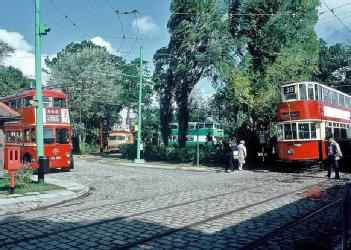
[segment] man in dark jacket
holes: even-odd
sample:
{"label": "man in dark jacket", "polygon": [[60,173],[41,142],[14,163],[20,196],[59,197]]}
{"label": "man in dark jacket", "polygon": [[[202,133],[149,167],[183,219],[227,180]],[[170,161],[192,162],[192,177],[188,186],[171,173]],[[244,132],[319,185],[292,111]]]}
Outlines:
{"label": "man in dark jacket", "polygon": [[342,157],[342,153],[339,144],[333,139],[335,138],[331,138],[329,139],[328,154],[328,172],[327,177],[330,178],[332,169],[334,169],[335,173],[335,179],[340,179],[339,170],[339,161],[341,158]]}

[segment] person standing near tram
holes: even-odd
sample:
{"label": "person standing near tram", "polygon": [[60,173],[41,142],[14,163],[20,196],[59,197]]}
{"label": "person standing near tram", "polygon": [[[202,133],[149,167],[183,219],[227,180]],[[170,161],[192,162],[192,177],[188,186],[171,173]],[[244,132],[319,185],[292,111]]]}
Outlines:
{"label": "person standing near tram", "polygon": [[240,171],[243,170],[243,165],[245,164],[245,160],[247,155],[247,151],[245,145],[244,147],[245,141],[243,140],[241,140],[239,145],[237,146],[238,154],[239,169]]}
{"label": "person standing near tram", "polygon": [[342,157],[342,153],[339,144],[333,139],[335,138],[329,138],[328,155],[328,172],[327,177],[330,178],[332,169],[334,169],[335,173],[335,179],[340,179],[339,170],[339,161]]}

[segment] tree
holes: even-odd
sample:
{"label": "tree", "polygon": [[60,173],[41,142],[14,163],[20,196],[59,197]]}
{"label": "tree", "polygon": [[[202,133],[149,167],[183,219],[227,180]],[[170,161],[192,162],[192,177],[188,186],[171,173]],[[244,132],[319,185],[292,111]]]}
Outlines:
{"label": "tree", "polygon": [[0,92],[0,96],[4,96],[14,94],[20,90],[20,89],[27,88],[34,85],[34,80],[26,77],[23,74],[20,70],[10,66],[8,67],[0,66],[0,84],[1,88]]}
{"label": "tree", "polygon": [[106,49],[98,46],[89,41],[85,41],[78,43],[72,43],[68,45],[51,60],[47,59],[46,63],[50,70],[50,82],[49,87],[54,88],[58,88],[68,95],[74,136],[79,139],[79,146],[84,146],[88,138],[90,143],[94,143],[97,138],[99,125],[101,120],[105,121],[105,127],[108,131],[119,118],[119,112],[122,108],[121,97],[121,88],[120,80],[122,82],[121,71],[118,67],[122,60],[117,61],[116,57],[109,54]]}
{"label": "tree", "polygon": [[0,65],[2,65],[3,59],[12,52],[15,50],[2,40],[0,38]]}
{"label": "tree", "polygon": [[[171,104],[173,98],[177,102],[177,115],[179,126],[179,132],[178,137],[179,147],[185,147],[187,130],[189,119],[189,96],[192,90],[201,78],[211,74],[214,65],[221,60],[228,50],[226,46],[230,40],[225,34],[230,32],[222,25],[227,23],[224,1],[189,1],[173,0],[171,3],[171,16],[168,22],[168,27],[170,34],[170,41],[167,47],[159,50],[154,57],[156,68],[154,76],[159,79],[158,84],[164,86],[160,92],[161,118],[161,129],[164,141],[167,143],[169,132],[168,126],[170,114],[172,111]],[[166,53],[169,58],[165,58],[161,53]]]}

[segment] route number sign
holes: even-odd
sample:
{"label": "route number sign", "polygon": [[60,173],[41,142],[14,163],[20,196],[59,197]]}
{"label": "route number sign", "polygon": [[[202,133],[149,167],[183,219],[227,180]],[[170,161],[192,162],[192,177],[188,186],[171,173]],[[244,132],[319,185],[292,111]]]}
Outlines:
{"label": "route number sign", "polygon": [[295,92],[295,86],[288,86],[283,88],[285,89],[283,90],[285,95],[290,94],[294,94]]}

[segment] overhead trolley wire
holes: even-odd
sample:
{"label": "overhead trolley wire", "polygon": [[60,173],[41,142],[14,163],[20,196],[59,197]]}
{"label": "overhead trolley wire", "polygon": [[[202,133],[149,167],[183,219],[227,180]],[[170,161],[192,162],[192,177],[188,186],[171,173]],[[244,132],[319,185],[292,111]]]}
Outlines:
{"label": "overhead trolley wire", "polygon": [[339,21],[351,35],[351,29],[343,23],[341,19],[336,15],[334,11],[335,9],[336,8],[332,9],[326,4],[325,0],[322,0],[322,1],[327,8]]}

